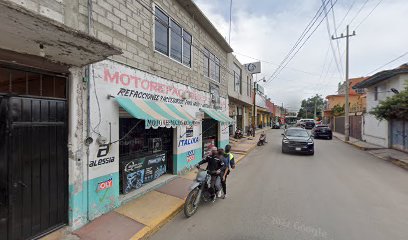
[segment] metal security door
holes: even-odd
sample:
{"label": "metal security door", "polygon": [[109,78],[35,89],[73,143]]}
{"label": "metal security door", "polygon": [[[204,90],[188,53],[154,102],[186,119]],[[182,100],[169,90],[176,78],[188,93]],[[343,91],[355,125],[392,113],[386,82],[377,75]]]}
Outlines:
{"label": "metal security door", "polygon": [[67,157],[67,110],[66,101],[34,98],[12,97],[8,99],[8,172],[8,239],[28,239],[40,236],[67,223],[68,170]]}
{"label": "metal security door", "polygon": [[8,239],[8,228],[7,230],[8,222],[8,169],[7,165],[8,161],[7,154],[8,153],[7,148],[8,144],[7,143],[8,138],[7,133],[7,102],[5,97],[0,94],[0,236],[5,239]]}
{"label": "metal security door", "polygon": [[391,123],[391,142],[392,148],[408,152],[408,124],[406,121],[400,120],[392,120]]}
{"label": "metal security door", "polygon": [[361,115],[358,115],[354,116],[350,116],[350,136],[351,137],[361,140],[362,140],[362,117]]}

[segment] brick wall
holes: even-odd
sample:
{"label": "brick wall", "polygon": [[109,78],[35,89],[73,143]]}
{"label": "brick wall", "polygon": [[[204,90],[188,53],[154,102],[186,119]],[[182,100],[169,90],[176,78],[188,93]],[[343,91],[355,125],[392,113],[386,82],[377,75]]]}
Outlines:
{"label": "brick wall", "polygon": [[[101,40],[119,47],[123,50],[123,55],[111,57],[112,59],[161,77],[188,85],[204,91],[209,91],[209,81],[220,86],[220,92],[223,97],[227,97],[228,72],[224,67],[220,67],[221,84],[203,76],[203,54],[199,49],[207,48],[219,58],[222,65],[228,67],[227,54],[192,16],[174,0],[142,0],[152,10],[156,4],[193,36],[193,45],[198,47],[192,47],[192,66],[189,68],[154,50],[154,19],[153,14],[143,7],[138,0],[93,0],[93,26],[91,34]],[[9,0],[11,1],[68,26],[88,33],[88,0]]]}

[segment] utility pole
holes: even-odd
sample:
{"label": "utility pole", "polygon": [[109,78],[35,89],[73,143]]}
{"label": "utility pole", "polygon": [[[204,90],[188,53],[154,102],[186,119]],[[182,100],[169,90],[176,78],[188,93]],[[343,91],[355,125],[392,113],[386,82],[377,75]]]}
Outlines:
{"label": "utility pole", "polygon": [[316,120],[316,98],[315,96],[314,105],[314,120]]}
{"label": "utility pole", "polygon": [[256,83],[257,85],[256,81],[254,81],[253,96],[253,119],[252,121],[253,137],[255,137],[255,128],[256,130],[255,126],[256,112]]}
{"label": "utility pole", "polygon": [[255,137],[255,133],[256,127],[255,128],[256,111],[256,100],[257,88],[257,84],[259,81],[266,82],[265,77],[259,80],[254,81],[253,96],[253,119],[252,123],[253,133],[253,137]]}
{"label": "utility pole", "polygon": [[230,14],[229,18],[230,16],[229,23],[229,39],[228,44],[230,44],[231,36],[231,31],[232,17],[232,0],[230,0]]}
{"label": "utility pole", "polygon": [[341,38],[346,38],[346,60],[345,89],[345,141],[349,141],[349,132],[350,134],[349,128],[350,130],[349,121],[349,72],[349,38],[356,35],[355,30],[350,36],[349,31],[349,25],[347,25],[346,31],[346,35],[341,34],[341,36],[340,37],[336,37],[332,36],[332,40],[343,39]]}

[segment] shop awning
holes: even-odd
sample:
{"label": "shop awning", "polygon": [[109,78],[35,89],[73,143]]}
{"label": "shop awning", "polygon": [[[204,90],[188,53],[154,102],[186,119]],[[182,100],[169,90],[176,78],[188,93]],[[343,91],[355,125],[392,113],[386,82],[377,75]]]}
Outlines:
{"label": "shop awning", "polygon": [[205,108],[203,108],[199,109],[208,115],[215,120],[220,122],[226,124],[230,125],[234,123],[235,121],[231,118],[225,114],[219,111],[213,109]]}
{"label": "shop awning", "polygon": [[115,98],[119,105],[131,115],[135,118],[145,120],[145,125],[146,129],[150,128],[167,127],[174,127],[186,125],[194,125],[195,123],[194,118],[189,114],[179,105],[161,102],[157,102],[148,100],[138,99],[133,99],[125,97],[115,97]]}

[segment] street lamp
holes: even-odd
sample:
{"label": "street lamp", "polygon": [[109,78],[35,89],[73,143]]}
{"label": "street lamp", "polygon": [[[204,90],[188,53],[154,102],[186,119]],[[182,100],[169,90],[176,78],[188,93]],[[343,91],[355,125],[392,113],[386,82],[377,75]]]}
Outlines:
{"label": "street lamp", "polygon": [[389,89],[395,94],[399,94],[399,91],[397,89],[393,88]]}
{"label": "street lamp", "polygon": [[255,137],[255,128],[256,130],[255,126],[256,110],[256,91],[257,93],[256,89],[257,83],[263,81],[261,82],[266,82],[265,77],[261,79],[260,80],[254,81],[254,88],[253,95],[254,93],[253,102],[253,122],[252,120],[253,137]]}

